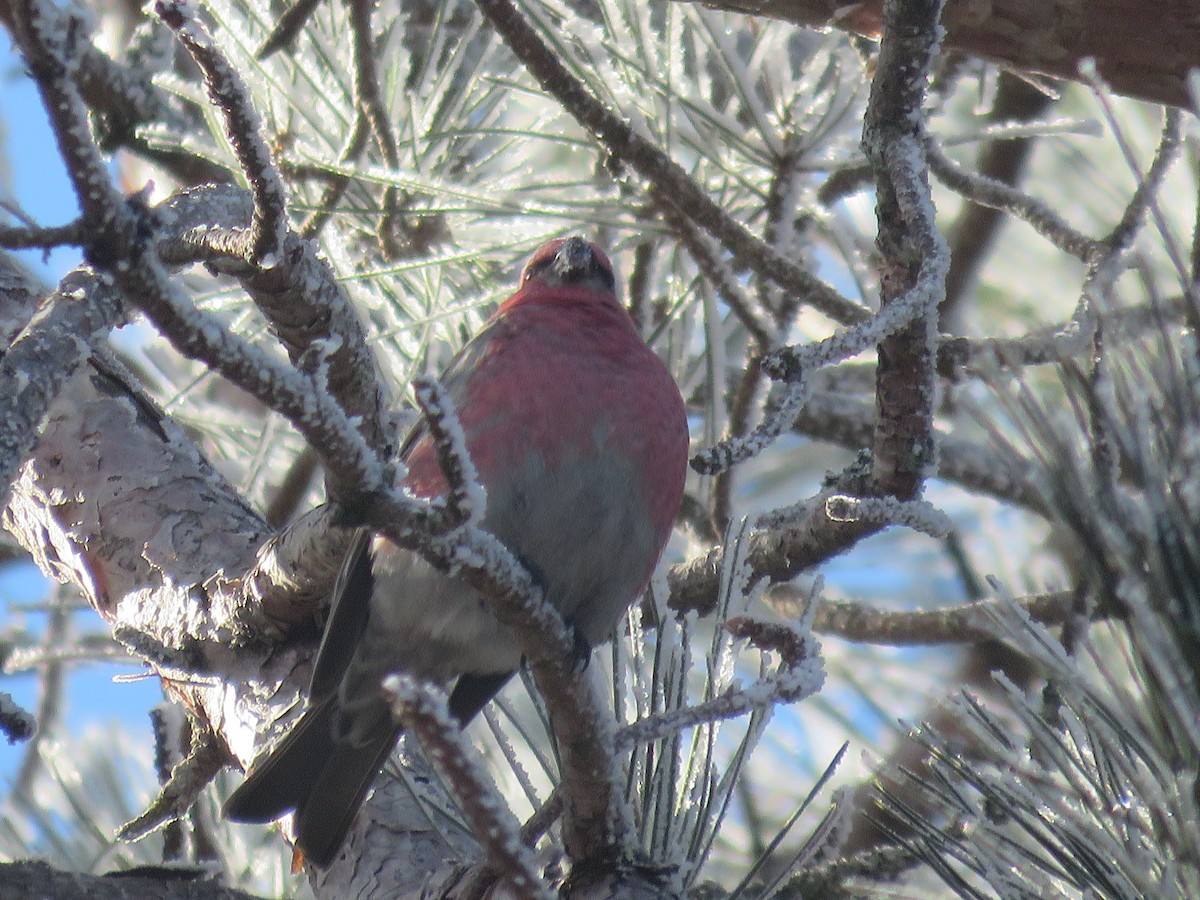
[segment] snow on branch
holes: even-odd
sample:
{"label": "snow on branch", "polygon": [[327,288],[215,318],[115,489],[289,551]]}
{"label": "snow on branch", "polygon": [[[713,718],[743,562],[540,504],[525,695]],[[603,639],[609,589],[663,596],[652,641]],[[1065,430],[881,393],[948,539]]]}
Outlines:
{"label": "snow on branch", "polygon": [[386,678],[382,686],[389,695],[392,712],[408,731],[418,738],[428,757],[443,774],[482,845],[491,874],[511,888],[517,896],[547,900],[553,895],[540,876],[535,859],[521,838],[519,824],[476,759],[475,750],[464,736],[460,725],[449,711],[446,695],[441,689],[402,673]]}
{"label": "snow on branch", "polygon": [[621,728],[617,735],[618,746],[624,751],[639,743],[648,743],[669,738],[684,730],[741,716],[757,710],[767,710],[777,704],[798,702],[819,692],[824,683],[825,673],[819,647],[808,632],[806,622],[799,628],[784,623],[768,622],[742,616],[725,620],[724,629],[736,639],[746,640],[759,650],[779,654],[780,662],[776,671],[747,685],[733,684],[713,699],[647,716]]}
{"label": "snow on branch", "polygon": [[863,521],[883,525],[901,525],[934,538],[943,538],[952,530],[953,524],[947,515],[925,500],[903,501],[890,497],[855,497],[843,494],[834,494],[825,498],[825,511],[831,520],[842,522]]}
{"label": "snow on branch", "polygon": [[412,381],[417,402],[423,413],[432,438],[441,470],[447,481],[448,489],[444,496],[432,504],[444,513],[444,521],[431,524],[438,531],[448,531],[465,523],[479,524],[485,512],[487,497],[469,453],[465,435],[454,408],[453,401],[434,377],[421,376]]}
{"label": "snow on branch", "polygon": [[212,38],[191,0],[159,0],[155,5],[156,12],[173,31],[201,70],[210,102],[225,118],[227,136],[250,186],[254,200],[253,225],[249,236],[250,248],[249,259],[270,268],[278,258],[289,229],[286,206],[286,191],[262,132],[262,122],[253,105],[249,92],[237,72]]}

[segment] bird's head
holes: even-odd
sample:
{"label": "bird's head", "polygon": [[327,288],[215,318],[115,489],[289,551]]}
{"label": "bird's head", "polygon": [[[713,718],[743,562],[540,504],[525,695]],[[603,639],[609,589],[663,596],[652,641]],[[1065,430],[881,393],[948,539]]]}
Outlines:
{"label": "bird's head", "polygon": [[546,242],[536,251],[524,268],[521,278],[520,287],[542,286],[551,288],[568,287],[583,288],[609,294],[615,293],[615,278],[611,262],[603,250],[578,235]]}

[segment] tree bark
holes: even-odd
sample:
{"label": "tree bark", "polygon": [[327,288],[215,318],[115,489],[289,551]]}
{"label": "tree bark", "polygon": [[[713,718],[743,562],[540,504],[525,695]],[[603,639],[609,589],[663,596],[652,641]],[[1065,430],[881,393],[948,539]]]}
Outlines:
{"label": "tree bark", "polygon": [[[956,0],[947,3],[941,22],[947,33],[942,49],[952,49],[1022,71],[1078,81],[1080,62],[1093,57],[1100,75],[1118,94],[1179,107],[1189,103],[1186,79],[1189,70],[1200,67],[1200,0],[1164,0],[1152,3],[1141,0]],[[873,38],[881,33],[883,0],[867,0],[849,5],[835,0],[705,0],[706,7],[780,19],[811,27],[832,27]]]}

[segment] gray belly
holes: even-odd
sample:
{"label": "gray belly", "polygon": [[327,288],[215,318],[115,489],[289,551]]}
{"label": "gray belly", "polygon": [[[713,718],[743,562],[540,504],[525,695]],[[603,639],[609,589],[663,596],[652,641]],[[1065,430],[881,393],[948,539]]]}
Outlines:
{"label": "gray belly", "polygon": [[[530,454],[523,471],[490,492],[484,523],[531,571],[550,601],[591,646],[603,642],[642,584],[658,548],[644,502],[631,503],[630,497],[644,497],[631,466],[595,459],[569,460],[549,473],[536,454]],[[438,571],[416,555],[388,548],[377,555],[375,569],[376,587],[368,627],[356,657],[391,660],[389,667],[444,681],[463,672],[484,673],[511,671],[519,666],[520,654],[513,636],[493,618],[486,604],[471,587]]]}

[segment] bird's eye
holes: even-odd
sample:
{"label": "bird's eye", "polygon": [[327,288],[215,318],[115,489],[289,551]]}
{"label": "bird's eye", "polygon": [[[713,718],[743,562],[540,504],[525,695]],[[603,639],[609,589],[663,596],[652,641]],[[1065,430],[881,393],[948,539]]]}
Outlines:
{"label": "bird's eye", "polygon": [[553,257],[539,259],[533,259],[526,265],[522,281],[523,284],[546,272],[550,268],[553,261]]}

